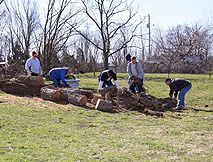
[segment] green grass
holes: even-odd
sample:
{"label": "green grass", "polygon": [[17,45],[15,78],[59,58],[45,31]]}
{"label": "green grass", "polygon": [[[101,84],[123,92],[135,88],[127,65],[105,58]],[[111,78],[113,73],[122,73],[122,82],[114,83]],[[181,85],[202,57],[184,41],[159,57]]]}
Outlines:
{"label": "green grass", "polygon": [[[24,97],[7,94],[1,91],[0,92],[0,161],[37,161],[41,162],[46,161],[141,161],[212,161],[212,141],[213,97],[213,80],[209,80],[207,75],[177,74],[171,74],[171,77],[182,77],[192,81],[193,86],[186,96],[186,106],[189,108],[181,113],[173,112],[165,112],[165,118],[158,118],[150,116],[146,116],[138,112],[106,113],[95,110],[89,110],[84,108],[71,105],[62,105],[34,97]],[[146,74],[144,81],[149,94],[159,97],[167,97],[170,89],[163,82],[167,74]],[[97,78],[93,78],[93,73],[79,75],[80,80],[80,87],[93,89],[95,93],[98,86]],[[122,87],[127,85],[127,74],[118,74],[119,86]],[[172,118],[171,115],[181,117],[181,119]]]}

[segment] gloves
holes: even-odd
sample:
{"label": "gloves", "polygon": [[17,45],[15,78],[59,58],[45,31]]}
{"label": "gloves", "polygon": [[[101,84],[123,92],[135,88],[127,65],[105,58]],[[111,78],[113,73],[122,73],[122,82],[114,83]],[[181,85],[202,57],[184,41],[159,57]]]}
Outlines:
{"label": "gloves", "polygon": [[39,72],[39,76],[42,76],[42,70],[40,68]]}
{"label": "gloves", "polygon": [[131,75],[130,80],[134,80],[134,78],[136,77],[132,76]]}
{"label": "gloves", "polygon": [[31,74],[31,72],[29,71],[27,71],[27,75],[30,76]]}
{"label": "gloves", "polygon": [[66,83],[65,86],[65,87],[70,88],[71,86],[70,85]]}

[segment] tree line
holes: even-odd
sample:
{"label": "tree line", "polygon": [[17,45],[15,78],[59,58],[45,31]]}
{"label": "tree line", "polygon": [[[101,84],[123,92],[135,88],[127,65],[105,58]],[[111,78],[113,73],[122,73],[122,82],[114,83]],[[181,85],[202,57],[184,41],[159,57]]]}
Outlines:
{"label": "tree line", "polygon": [[137,7],[134,7],[133,3],[126,0],[48,0],[39,4],[36,0],[0,0],[0,17],[1,21],[0,28],[0,58],[2,61],[7,59],[10,62],[14,62],[19,61],[20,64],[24,64],[29,57],[30,51],[35,48],[38,51],[43,71],[47,72],[52,68],[62,66],[69,66],[78,71],[83,71],[88,72],[111,68],[109,63],[112,62],[115,69],[120,72],[126,71],[126,66],[127,62],[125,56],[129,54],[137,56],[143,64],[144,68],[146,72],[197,72],[205,72],[211,64],[212,54],[213,33],[211,20],[209,23],[202,22],[190,25],[180,25],[171,28],[165,31],[159,29],[152,32],[151,49],[153,54],[149,55],[147,45],[148,31],[146,27],[146,16],[141,17],[137,12]]}

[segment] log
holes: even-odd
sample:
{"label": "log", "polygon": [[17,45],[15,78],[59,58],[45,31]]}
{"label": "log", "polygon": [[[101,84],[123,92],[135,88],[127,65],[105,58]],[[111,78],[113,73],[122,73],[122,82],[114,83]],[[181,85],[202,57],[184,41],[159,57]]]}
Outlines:
{"label": "log", "polygon": [[117,94],[117,89],[115,85],[114,85],[104,88],[99,89],[99,94],[100,92],[101,96],[105,96],[105,94],[109,92],[113,95],[113,94]]}
{"label": "log", "polygon": [[164,116],[162,112],[153,111],[148,109],[145,109],[144,112],[144,114],[149,115],[156,116],[160,118],[164,118]]}
{"label": "log", "polygon": [[145,106],[145,107],[155,111],[165,111],[165,109],[160,102],[158,102],[156,98],[150,95],[148,95],[145,93],[141,92],[139,96],[138,97],[137,101]]}
{"label": "log", "polygon": [[106,99],[102,96],[100,96],[94,95],[92,100],[91,101],[92,104],[96,105],[97,102],[99,98],[103,100]]}
{"label": "log", "polygon": [[107,112],[113,112],[113,106],[111,101],[107,101],[99,99],[98,99],[97,103],[95,107],[95,109],[96,109]]}
{"label": "log", "polygon": [[44,88],[41,88],[41,96],[44,100],[48,100],[57,102],[60,101],[60,92],[56,90],[47,88],[46,87],[42,87]]}
{"label": "log", "polygon": [[143,108],[141,104],[137,102],[138,97],[136,95],[129,91],[125,88],[124,88],[122,89],[118,92],[118,108],[121,110],[140,111],[140,112],[144,110],[144,106]]}
{"label": "log", "polygon": [[0,80],[0,90],[3,90],[3,88],[6,82],[9,82],[9,80],[2,79],[4,80]]}
{"label": "log", "polygon": [[41,94],[41,90],[40,92],[41,88],[42,87],[34,87],[25,85],[26,89],[25,88],[26,92],[26,95],[35,96],[39,96],[40,98]]}
{"label": "log", "polygon": [[12,82],[8,81],[10,82],[6,82],[3,88],[3,92],[4,91],[8,93],[15,94],[25,95],[36,96],[40,96],[40,89],[41,89],[40,87],[36,87],[28,86],[24,84],[17,82]]}
{"label": "log", "polygon": [[80,89],[80,94],[87,96],[88,99],[93,99],[93,91],[89,90]]}
{"label": "log", "polygon": [[[3,91],[8,92],[6,93],[17,94],[16,88],[17,84],[16,82],[6,82],[3,88]],[[19,93],[18,92],[18,94],[19,94]]]}
{"label": "log", "polygon": [[91,109],[95,109],[95,105],[92,104],[87,102],[85,105],[85,107]]}
{"label": "log", "polygon": [[17,78],[17,82],[19,82],[25,84],[29,86],[34,86],[43,87],[45,85],[44,82],[43,78],[39,76],[31,76],[23,75],[19,75]]}
{"label": "log", "polygon": [[176,107],[177,103],[177,100],[169,97],[167,98],[160,98],[159,97],[158,102],[162,103],[164,108],[167,109],[173,108]]}
{"label": "log", "polygon": [[77,89],[65,88],[61,88],[60,90],[59,88],[60,94],[60,99],[63,101],[68,101],[68,97],[70,94],[79,93],[79,90]]}
{"label": "log", "polygon": [[69,94],[68,98],[68,102],[74,105],[83,106],[87,103],[88,100],[86,96],[84,95],[79,94],[75,93],[73,94]]}

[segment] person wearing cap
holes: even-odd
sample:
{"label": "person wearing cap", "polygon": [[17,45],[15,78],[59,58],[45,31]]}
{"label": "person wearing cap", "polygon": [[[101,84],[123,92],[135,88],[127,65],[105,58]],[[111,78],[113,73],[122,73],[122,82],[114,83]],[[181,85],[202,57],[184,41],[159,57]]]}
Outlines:
{"label": "person wearing cap", "polygon": [[25,65],[25,69],[27,70],[28,75],[35,76],[37,76],[42,73],[42,71],[41,67],[40,62],[37,58],[38,54],[36,53],[38,52],[32,51],[32,57],[27,60]]}
{"label": "person wearing cap", "polygon": [[131,62],[128,63],[127,68],[127,73],[129,74],[129,78],[128,85],[129,83],[129,88],[134,94],[136,91],[137,90],[139,94],[142,90],[143,92],[143,87],[142,89],[143,83],[144,73],[142,68],[142,64],[140,62],[136,61],[136,57],[134,56],[132,57],[131,58]]}
{"label": "person wearing cap", "polygon": [[102,72],[101,72],[99,76],[98,75],[99,86],[98,90],[102,88],[105,88],[107,84],[108,87],[109,86],[113,85],[111,79],[113,79],[117,89],[119,92],[119,88],[116,74],[112,71],[114,70],[106,70]]}
{"label": "person wearing cap", "polygon": [[53,82],[54,87],[58,87],[59,84],[60,86],[60,82],[61,80],[64,84],[65,85],[68,87],[68,85],[65,80],[65,76],[66,74],[70,74],[72,71],[70,67],[65,67],[61,68],[54,68],[49,71],[49,75],[51,79]]}
{"label": "person wearing cap", "polygon": [[185,95],[190,88],[192,87],[192,83],[189,81],[182,78],[176,78],[172,79],[170,78],[166,78],[165,80],[165,84],[166,84],[170,87],[170,91],[169,95],[171,99],[173,97],[173,93],[174,93],[174,97],[176,98],[179,91],[180,91],[178,98],[178,103],[176,108],[174,109],[177,110],[181,110],[185,107],[184,98],[185,100]]}

